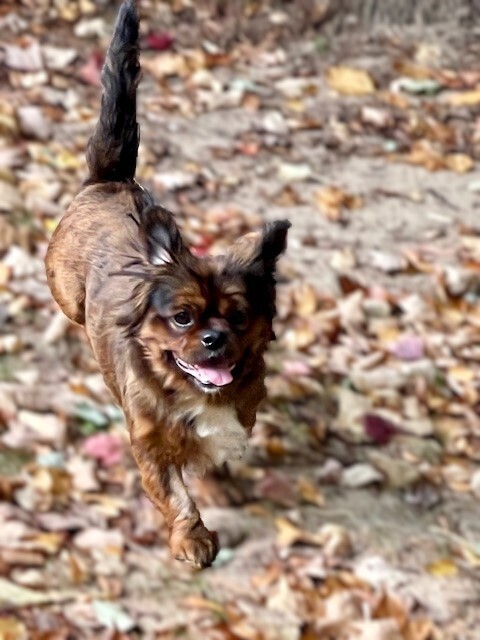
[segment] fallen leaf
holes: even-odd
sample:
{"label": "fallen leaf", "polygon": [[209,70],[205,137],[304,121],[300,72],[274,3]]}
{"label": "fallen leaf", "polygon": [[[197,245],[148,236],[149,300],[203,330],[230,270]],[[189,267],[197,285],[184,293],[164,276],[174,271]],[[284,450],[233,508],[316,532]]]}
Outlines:
{"label": "fallen leaf", "polygon": [[161,54],[157,55],[152,58],[142,61],[142,68],[147,72],[153,75],[154,79],[161,80],[167,77],[176,76],[184,77],[188,75],[189,67],[184,56],[178,53],[166,52]]}
{"label": "fallen leaf", "polygon": [[364,416],[364,423],[366,435],[378,444],[383,445],[388,443],[399,431],[397,426],[379,415],[369,413]]}
{"label": "fallen leaf", "polygon": [[468,106],[475,106],[480,104],[480,90],[473,90],[471,91],[458,92],[453,92],[446,95],[444,100],[450,105],[455,107]]}
{"label": "fallen leaf", "polygon": [[361,96],[373,93],[375,90],[375,85],[370,75],[364,70],[342,66],[332,67],[327,71],[327,81],[330,87],[339,93],[344,95],[357,96]]}
{"label": "fallen leaf", "polygon": [[391,83],[390,88],[393,91],[404,91],[404,92],[416,95],[436,95],[442,90],[442,84],[437,80],[429,78],[418,79],[403,77],[395,80]]}
{"label": "fallen leaf", "polygon": [[354,622],[350,624],[351,633],[348,637],[349,640],[404,640],[400,631],[396,620],[375,620],[358,622]]}
{"label": "fallen leaf", "polygon": [[174,41],[174,36],[167,32],[151,32],[146,39],[146,44],[149,49],[160,51],[164,51],[170,48]]}
{"label": "fallen leaf", "polygon": [[73,48],[63,48],[47,45],[42,45],[42,52],[45,62],[46,68],[56,71],[62,70],[72,64],[78,56],[77,50]]}
{"label": "fallen leaf", "polygon": [[124,537],[120,531],[113,529],[105,530],[98,528],[93,527],[84,529],[74,537],[74,542],[75,546],[83,550],[93,550],[97,548],[104,548],[119,551],[123,548],[124,542]]}
{"label": "fallen leaf", "polygon": [[79,594],[74,590],[63,589],[58,591],[54,590],[48,590],[41,591],[29,589],[15,584],[7,579],[0,577],[0,605],[8,606],[17,608],[35,605],[42,605],[48,603],[61,603],[75,598]]}
{"label": "fallen leaf", "polygon": [[346,528],[340,525],[328,523],[323,525],[317,535],[318,542],[321,544],[323,553],[327,559],[331,560],[350,557],[353,552],[353,545],[351,536]]}
{"label": "fallen leaf", "polygon": [[454,153],[445,155],[445,167],[457,173],[464,173],[468,172],[473,169],[474,165],[473,159],[469,156],[463,153]]}
{"label": "fallen leaf", "polygon": [[103,54],[97,51],[93,51],[90,55],[86,63],[79,69],[79,77],[86,83],[95,86],[101,86],[101,71],[104,61]]}
{"label": "fallen leaf", "polygon": [[255,494],[258,498],[268,500],[286,506],[294,506],[296,495],[291,478],[285,474],[277,471],[268,471],[265,475],[255,486]]}
{"label": "fallen leaf", "polygon": [[313,504],[317,506],[324,506],[325,502],[325,498],[321,491],[320,491],[319,487],[305,477],[301,477],[298,482],[297,487],[298,492],[303,500],[309,504]]}
{"label": "fallen leaf", "polygon": [[42,442],[53,443],[62,446],[65,441],[66,435],[66,421],[54,414],[42,413],[38,413],[26,410],[21,410],[18,414],[18,420],[32,431],[32,437],[36,440]]}
{"label": "fallen leaf", "polygon": [[5,65],[11,69],[29,72],[41,71],[43,68],[42,51],[38,42],[35,42],[26,47],[22,47],[14,45],[10,45],[4,44],[3,46],[5,53]]}
{"label": "fallen leaf", "polygon": [[424,342],[421,336],[410,334],[404,334],[399,337],[389,348],[390,353],[400,359],[409,361],[414,360],[418,360],[424,356]]}
{"label": "fallen leaf", "polygon": [[310,165],[304,163],[302,164],[281,163],[278,168],[278,174],[280,178],[288,182],[299,181],[304,181],[311,177],[312,173],[312,169]]}
{"label": "fallen leaf", "polygon": [[129,615],[117,604],[113,602],[94,600],[92,604],[94,612],[100,624],[104,627],[124,633],[131,631],[136,625],[134,619]]}
{"label": "fallen leaf", "polygon": [[427,571],[432,575],[439,577],[452,577],[458,575],[458,568],[452,560],[447,558],[430,563],[427,567]]}
{"label": "fallen leaf", "polygon": [[0,640],[25,640],[28,638],[28,634],[26,626],[19,620],[15,618],[11,617],[2,617],[0,620]]}
{"label": "fallen leaf", "polygon": [[331,186],[315,191],[314,198],[315,203],[329,220],[333,221],[337,221],[341,220],[342,210],[346,209],[350,210],[359,208],[363,205],[363,201],[361,197],[357,195],[352,195],[337,187]]}
{"label": "fallen leaf", "polygon": [[408,266],[405,258],[397,253],[383,250],[374,250],[370,252],[369,261],[371,267],[378,269],[386,273],[392,274],[404,271]]}
{"label": "fallen leaf", "polygon": [[383,475],[371,465],[366,463],[358,463],[346,468],[343,472],[341,482],[342,485],[350,488],[358,488],[368,486],[368,485],[382,483],[384,479]]}
{"label": "fallen leaf", "polygon": [[117,434],[103,433],[99,433],[86,438],[82,446],[82,451],[86,454],[96,459],[102,464],[107,467],[111,466],[118,463],[123,459],[124,447],[122,439]]}
{"label": "fallen leaf", "polygon": [[282,547],[288,547],[293,545],[298,542],[306,542],[309,538],[309,534],[289,521],[287,518],[281,517],[274,520],[278,531],[277,536],[277,543]]}

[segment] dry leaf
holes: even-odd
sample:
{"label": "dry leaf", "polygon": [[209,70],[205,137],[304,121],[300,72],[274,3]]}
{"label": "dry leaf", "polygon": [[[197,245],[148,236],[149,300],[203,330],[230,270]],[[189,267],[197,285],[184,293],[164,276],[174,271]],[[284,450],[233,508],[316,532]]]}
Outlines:
{"label": "dry leaf", "polygon": [[327,71],[327,81],[330,87],[339,93],[352,96],[361,96],[373,93],[375,90],[375,85],[370,75],[364,70],[342,66],[332,67]]}
{"label": "dry leaf", "polygon": [[0,640],[27,640],[28,634],[26,626],[19,620],[15,618],[11,617],[2,617],[0,620]]}
{"label": "dry leaf", "polygon": [[469,156],[465,154],[461,153],[453,153],[445,156],[445,167],[457,173],[465,173],[469,171],[474,168],[474,163],[473,159]]}
{"label": "dry leaf", "polygon": [[334,221],[340,221],[343,208],[351,210],[359,208],[363,205],[363,201],[361,197],[357,195],[351,195],[337,187],[331,186],[318,190],[314,195],[314,200],[316,204],[329,220]]}
{"label": "dry leaf", "polygon": [[317,486],[312,482],[306,478],[302,477],[298,480],[297,489],[301,497],[305,502],[319,506],[324,506],[325,502],[325,497]]}
{"label": "dry leaf", "polygon": [[427,567],[427,571],[432,575],[439,577],[452,577],[458,575],[458,568],[452,560],[447,558],[430,563]]}
{"label": "dry leaf", "polygon": [[471,90],[473,91],[456,92],[452,92],[445,96],[445,101],[450,105],[455,107],[468,106],[477,106],[480,102],[480,90]]}

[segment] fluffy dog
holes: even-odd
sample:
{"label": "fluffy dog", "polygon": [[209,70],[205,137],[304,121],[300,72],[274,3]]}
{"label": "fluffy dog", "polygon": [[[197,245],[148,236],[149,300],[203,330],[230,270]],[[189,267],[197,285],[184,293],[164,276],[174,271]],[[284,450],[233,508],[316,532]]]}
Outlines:
{"label": "fluffy dog", "polygon": [[210,466],[241,457],[255,422],[257,406],[265,396],[263,355],[273,335],[272,322],[275,312],[275,265],[286,246],[288,220],[269,223],[261,231],[240,238],[224,256],[199,258],[192,255],[181,236],[172,214],[154,202],[152,196],[134,180],[140,132],[136,120],[136,90],[140,75],[137,13],[134,0],[127,0],[122,4],[102,74],[103,94],[100,118],[87,149],[88,179],[55,230],[46,257],[47,278],[53,296],[69,319],[83,326],[107,385],[124,412],[132,447],[146,493],[165,517],[172,554],[201,568],[212,564],[218,551],[217,535],[207,530],[184,484],[182,472],[186,467],[200,473]]}

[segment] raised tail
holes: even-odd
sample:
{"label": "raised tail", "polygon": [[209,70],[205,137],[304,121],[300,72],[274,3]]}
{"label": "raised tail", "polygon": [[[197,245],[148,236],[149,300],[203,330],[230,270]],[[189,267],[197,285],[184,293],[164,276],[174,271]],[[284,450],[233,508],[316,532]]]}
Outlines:
{"label": "raised tail", "polygon": [[139,23],[135,0],[125,0],[120,9],[115,25],[113,37],[108,50],[101,77],[103,91],[100,116],[94,133],[89,141],[86,154],[89,171],[88,182],[122,181],[134,179],[139,141],[139,129],[136,119],[136,91],[140,76],[139,53]]}

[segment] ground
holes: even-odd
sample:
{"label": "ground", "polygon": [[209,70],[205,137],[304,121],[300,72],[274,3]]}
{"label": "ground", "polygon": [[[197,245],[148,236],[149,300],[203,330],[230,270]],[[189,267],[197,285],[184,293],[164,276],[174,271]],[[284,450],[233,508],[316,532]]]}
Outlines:
{"label": "ground", "polygon": [[143,78],[138,102],[142,131],[138,178],[175,212],[195,252],[215,251],[267,219],[288,218],[293,222],[287,254],[280,264],[277,336],[267,359],[269,400],[262,406],[245,460],[188,483],[208,526],[219,532],[222,549],[214,567],[199,573],[169,557],[162,520],[142,493],[120,413],[103,385],[81,329],[68,324],[54,304],[46,286],[42,260],[50,234],[85,176],[84,149],[100,108],[99,71],[115,14],[112,5],[72,2],[6,3],[0,10],[3,37],[0,103],[0,513],[0,638],[199,638],[274,640],[346,639],[471,640],[479,637],[480,497],[479,347],[480,183],[476,170],[480,148],[480,75],[474,66],[478,48],[468,31],[447,25],[428,29],[382,29],[333,35],[317,16],[315,29],[303,23],[293,4],[246,3],[216,16],[213,5],[196,12],[188,2],[141,2]]}

